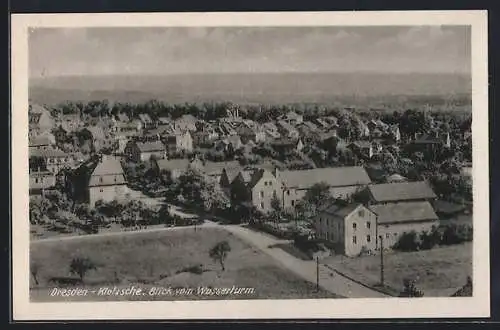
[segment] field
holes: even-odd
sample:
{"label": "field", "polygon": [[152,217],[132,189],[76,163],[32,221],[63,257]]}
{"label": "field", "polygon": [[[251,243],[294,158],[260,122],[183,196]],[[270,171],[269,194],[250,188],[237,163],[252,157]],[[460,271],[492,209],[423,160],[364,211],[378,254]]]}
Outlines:
{"label": "field", "polygon": [[[299,278],[277,265],[273,259],[222,229],[213,229],[203,228],[196,231],[192,229],[185,229],[168,232],[139,233],[132,235],[90,238],[79,240],[39,243],[31,246],[31,262],[40,266],[37,286],[31,275],[30,291],[32,301],[103,300],[178,300],[201,299],[272,299],[336,297],[332,294],[324,291],[316,292],[314,285]],[[97,291],[100,287],[119,288],[139,287],[148,292],[152,287],[171,288],[180,292],[181,288],[194,288],[196,292],[177,296],[170,295],[108,296],[51,297],[49,293],[56,286],[48,282],[51,277],[76,277],[69,273],[69,265],[74,256],[88,257],[98,266],[96,270],[91,270],[84,278],[84,285],[79,287]],[[227,295],[223,297],[196,294],[197,287],[228,288],[254,288],[254,293],[242,295]],[[209,257],[209,250],[213,245],[223,240],[227,240],[231,248],[225,263],[225,271]],[[185,268],[200,265],[203,270],[201,274],[192,273]]]}
{"label": "field", "polygon": [[[404,278],[413,278],[417,280],[417,287],[424,291],[425,296],[449,296],[454,293],[466,283],[466,276],[472,276],[472,243],[468,243],[459,245],[435,248],[431,250],[414,252],[398,253],[388,253],[384,255],[384,269],[385,285],[397,292],[402,290]],[[331,267],[369,286],[375,286],[380,283],[380,256],[368,256],[356,258],[350,258],[337,256],[324,261]]]}

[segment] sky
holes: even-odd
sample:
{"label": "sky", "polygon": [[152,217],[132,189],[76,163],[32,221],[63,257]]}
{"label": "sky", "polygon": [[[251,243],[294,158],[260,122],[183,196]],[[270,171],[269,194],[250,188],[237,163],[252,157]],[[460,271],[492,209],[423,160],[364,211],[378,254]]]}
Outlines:
{"label": "sky", "polygon": [[29,36],[29,57],[30,77],[86,75],[115,75],[119,74],[156,75],[204,73],[328,72],[432,73],[470,73],[471,66],[470,43],[470,28],[463,26],[367,27],[222,27],[108,28],[40,28],[31,30]]}

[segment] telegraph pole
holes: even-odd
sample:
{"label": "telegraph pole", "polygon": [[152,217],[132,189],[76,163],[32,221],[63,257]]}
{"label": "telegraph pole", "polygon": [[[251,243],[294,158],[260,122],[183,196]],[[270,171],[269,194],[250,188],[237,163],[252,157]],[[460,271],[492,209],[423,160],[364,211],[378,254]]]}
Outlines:
{"label": "telegraph pole", "polygon": [[380,237],[380,271],[381,285],[384,286],[384,252],[383,237],[382,235],[378,236]]}
{"label": "telegraph pole", "polygon": [[317,274],[316,279],[316,291],[319,292],[319,258],[317,255],[316,260],[316,276]]}

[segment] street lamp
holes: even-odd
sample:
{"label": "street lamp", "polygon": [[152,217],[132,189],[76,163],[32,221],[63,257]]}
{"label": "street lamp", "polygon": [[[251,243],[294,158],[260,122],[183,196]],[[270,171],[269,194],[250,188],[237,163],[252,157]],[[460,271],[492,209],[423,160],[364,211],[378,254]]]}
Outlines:
{"label": "street lamp", "polygon": [[384,253],[383,236],[381,235],[379,236],[380,240],[380,277],[381,285],[384,286]]}

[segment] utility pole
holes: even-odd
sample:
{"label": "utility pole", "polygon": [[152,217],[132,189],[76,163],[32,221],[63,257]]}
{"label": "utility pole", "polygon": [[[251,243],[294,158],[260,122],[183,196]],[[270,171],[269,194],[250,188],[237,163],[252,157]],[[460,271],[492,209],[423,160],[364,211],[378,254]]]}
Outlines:
{"label": "utility pole", "polygon": [[319,258],[317,255],[316,260],[316,270],[317,276],[316,281],[317,279],[316,284],[316,291],[319,292]]}
{"label": "utility pole", "polygon": [[384,236],[380,235],[380,257],[381,255],[380,262],[380,271],[381,285],[384,286],[384,252],[383,237]]}

